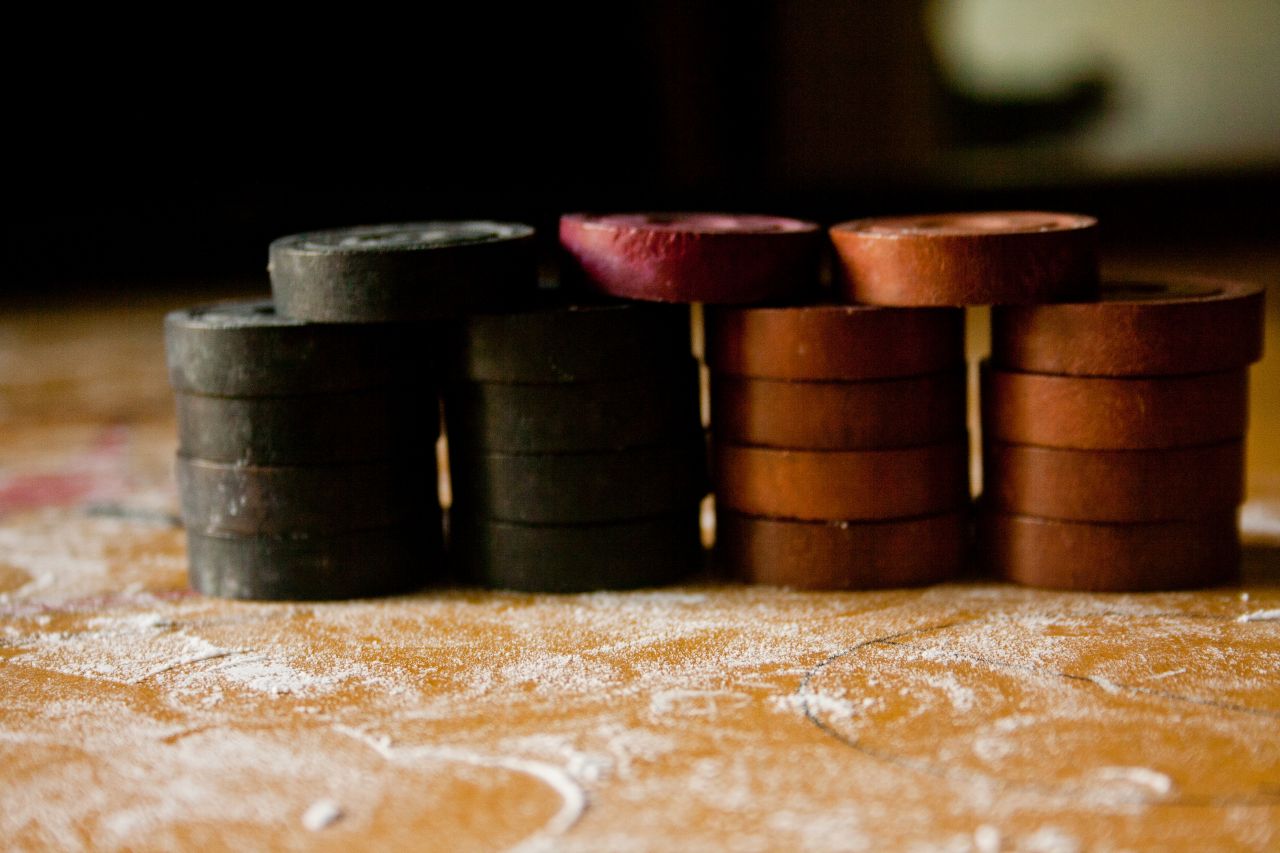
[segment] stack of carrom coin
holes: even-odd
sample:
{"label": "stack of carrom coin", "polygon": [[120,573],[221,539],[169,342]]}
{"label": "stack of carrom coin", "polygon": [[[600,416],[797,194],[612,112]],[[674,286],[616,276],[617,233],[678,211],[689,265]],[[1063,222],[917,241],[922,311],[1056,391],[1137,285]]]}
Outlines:
{"label": "stack of carrom coin", "polygon": [[707,490],[704,439],[699,418],[697,365],[691,354],[689,310],[679,306],[614,304],[589,307],[555,307],[509,314],[473,315],[461,323],[446,364],[445,415],[453,498],[449,519],[449,551],[458,571],[468,579],[491,586],[532,591],[572,591],[657,585],[679,577],[700,563],[699,505]]}
{"label": "stack of carrom coin", "polygon": [[947,578],[959,571],[965,551],[969,499],[963,313],[953,308],[900,309],[815,304],[807,307],[711,309],[707,316],[707,359],[711,372],[711,416],[717,521],[716,549],[729,571],[743,580],[807,588],[867,588],[929,583]]}
{"label": "stack of carrom coin", "polygon": [[425,360],[414,356],[414,336],[407,328],[385,325],[321,324],[282,319],[268,302],[241,302],[173,312],[165,320],[168,367],[177,402],[179,441],[177,470],[183,517],[187,528],[191,583],[201,593],[239,598],[294,599],[350,598],[399,592],[421,585],[439,563],[440,518],[436,490],[434,447],[438,431],[438,402],[429,380],[405,383],[406,371]]}
{"label": "stack of carrom coin", "polygon": [[1237,509],[1242,500],[1249,364],[1262,355],[1263,292],[1260,287],[1217,281],[1190,281],[1172,284],[1106,284],[1096,299],[1062,304],[997,308],[993,314],[993,354],[983,376],[984,490],[983,547],[994,568],[1011,580],[1034,586],[1079,590],[1148,590],[1217,584],[1235,579],[1239,564]]}

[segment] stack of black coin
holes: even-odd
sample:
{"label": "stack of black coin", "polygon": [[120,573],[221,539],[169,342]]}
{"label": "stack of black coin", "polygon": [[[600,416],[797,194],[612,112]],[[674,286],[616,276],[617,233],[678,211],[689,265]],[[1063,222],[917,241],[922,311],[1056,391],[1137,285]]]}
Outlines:
{"label": "stack of black coin", "polygon": [[547,308],[518,313],[473,315],[461,324],[446,356],[445,415],[453,496],[449,525],[451,557],[464,578],[487,585],[534,591],[569,591],[643,586],[669,582],[701,562],[699,504],[708,491],[704,439],[700,423],[697,363],[691,356],[689,310],[676,306],[621,304],[604,306]]}
{"label": "stack of black coin", "polygon": [[510,310],[527,304],[537,290],[532,227],[492,222],[424,222],[349,228],[287,236],[271,243],[269,267],[274,301],[220,306],[173,313],[165,321],[169,366],[177,397],[180,439],[178,479],[189,543],[190,578],[197,591],[230,597],[276,599],[346,598],[406,591],[442,574],[441,523],[435,456],[440,420],[433,351],[440,323],[480,310]]}
{"label": "stack of black coin", "polygon": [[405,364],[414,362],[414,337],[408,327],[309,323],[279,318],[270,302],[243,302],[172,312],[166,319],[167,356],[177,404],[179,440],[177,475],[188,539],[191,582],[202,593],[240,598],[295,599],[343,598],[390,593],[420,586],[432,564],[439,565],[440,518],[437,498],[434,447],[438,429],[437,397],[429,384],[405,385]]}

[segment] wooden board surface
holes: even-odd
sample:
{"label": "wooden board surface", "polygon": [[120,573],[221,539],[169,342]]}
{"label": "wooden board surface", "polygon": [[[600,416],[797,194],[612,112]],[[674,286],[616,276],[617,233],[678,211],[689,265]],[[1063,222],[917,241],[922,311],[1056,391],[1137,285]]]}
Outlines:
{"label": "wooden board surface", "polygon": [[1269,308],[1269,359],[1254,371],[1246,583],[1241,588],[1145,595],[1074,595],[1030,591],[979,579],[920,590],[825,595],[707,584],[629,593],[547,597],[446,589],[382,601],[301,605],[217,601],[189,593],[171,473],[174,432],[161,343],[159,317],[187,297],[7,309],[0,320],[0,844],[12,849],[373,848],[627,850],[1133,850],[1277,849],[1280,845],[1280,360],[1280,305]]}

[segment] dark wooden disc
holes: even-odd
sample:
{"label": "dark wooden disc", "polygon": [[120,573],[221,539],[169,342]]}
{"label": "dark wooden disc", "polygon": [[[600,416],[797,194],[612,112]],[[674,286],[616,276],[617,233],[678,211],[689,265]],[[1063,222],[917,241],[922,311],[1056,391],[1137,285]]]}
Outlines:
{"label": "dark wooden disc", "polygon": [[1059,301],[1087,297],[1095,293],[1098,283],[1097,220],[1083,215],[1029,211],[950,213],[864,219],[837,224],[829,230],[839,261],[838,289],[849,302],[906,306],[1020,304]]}
{"label": "dark wooden disc", "polygon": [[944,443],[904,449],[848,451],[802,451],[718,444],[714,450],[714,478],[717,504],[746,514],[776,518],[819,521],[881,520],[937,514],[959,509],[969,503],[969,447],[964,436]]}
{"label": "dark wooden disc", "polygon": [[683,306],[630,304],[560,307],[504,314],[476,314],[463,320],[449,339],[444,371],[453,379],[484,382],[536,383],[599,381],[667,372],[685,363],[691,355],[689,310]]}
{"label": "dark wooden disc", "polygon": [[1068,520],[1107,522],[1142,522],[1220,517],[1233,511],[1244,499],[1244,443],[1238,440],[1208,446],[1154,450],[1080,450],[989,442],[984,449],[984,500],[997,511]]}
{"label": "dark wooden disc", "polygon": [[1149,591],[1227,584],[1238,579],[1241,552],[1234,511],[1210,518],[1187,521],[1116,524],[1054,520],[1030,516],[993,513],[984,514],[980,528],[982,552],[991,567],[1003,577],[1025,585],[1055,589],[1087,591]]}
{"label": "dark wooden disc", "polygon": [[258,536],[208,536],[188,530],[189,579],[193,588],[206,595],[229,598],[271,600],[334,600],[397,594],[414,590],[444,574],[438,517],[413,528],[400,527],[305,538]]}
{"label": "dark wooden disc", "polygon": [[430,373],[429,353],[420,340],[422,332],[395,325],[367,326],[352,324],[308,323],[282,318],[268,301],[249,301],[212,305],[171,312],[165,319],[165,342],[170,381],[174,389],[184,393],[236,397],[276,396],[342,392],[401,386]]}
{"label": "dark wooden disc", "polygon": [[815,290],[821,247],[821,231],[815,223],[769,216],[703,213],[639,213],[606,215],[566,214],[560,219],[560,241],[570,273],[576,272],[589,288],[618,297],[665,302],[745,304],[797,296]]}
{"label": "dark wooden disc", "polygon": [[251,466],[232,463],[218,463],[178,456],[176,469],[184,522],[189,530],[209,536],[236,535],[321,536],[341,532],[390,527],[423,518],[439,516],[434,454],[415,463],[376,463],[318,466]]}
{"label": "dark wooden disc", "polygon": [[708,492],[703,438],[695,436],[668,444],[615,451],[551,454],[513,454],[482,451],[455,444],[450,446],[450,468],[454,507],[466,514],[525,524],[581,524],[643,518],[668,514],[698,502]]}
{"label": "dark wooden disc", "polygon": [[445,417],[451,440],[483,450],[511,453],[553,453],[616,450],[667,443],[700,430],[700,410],[698,364],[688,357],[679,370],[673,365],[672,371],[622,379],[571,383],[522,384],[498,383],[455,383],[445,393]]}
{"label": "dark wooden disc", "polygon": [[179,454],[208,461],[273,466],[370,462],[434,456],[439,429],[438,402],[428,383],[417,393],[398,393],[382,389],[359,392],[273,397],[219,397],[176,393]]}
{"label": "dark wooden disc", "polygon": [[966,374],[961,368],[949,372],[898,379],[851,382],[800,382],[713,375],[711,386],[712,427],[716,440],[731,444],[763,446],[803,450],[861,450],[906,447],[937,443],[966,432]]}
{"label": "dark wooden disc", "polygon": [[1048,305],[996,307],[992,314],[992,361],[1001,368],[1068,375],[1131,376],[1209,373],[1240,368],[1259,359],[1263,350],[1264,290],[1258,285],[1210,279],[1189,279],[1164,283],[1112,282],[1103,285],[1096,300]]}
{"label": "dark wooden disc", "polygon": [[1242,438],[1247,426],[1248,383],[1246,369],[1199,375],[1143,378],[1079,377],[1008,371],[984,367],[981,397],[984,436],[1009,443],[1083,449],[1160,449],[1214,444]]}
{"label": "dark wooden disc", "polygon": [[682,511],[656,518],[587,525],[527,525],[450,512],[450,559],[458,575],[485,586],[535,592],[574,592],[642,587],[670,583],[702,567],[703,557],[697,507],[691,506]]}
{"label": "dark wooden disc", "polygon": [[808,522],[749,516],[722,509],[717,514],[716,553],[729,574],[744,581],[806,589],[867,589],[939,583],[957,575],[962,568],[967,544],[967,513],[961,512],[895,521]]}
{"label": "dark wooden disc", "polygon": [[363,226],[292,235],[275,240],[269,247],[269,269],[273,296],[281,315],[304,320],[332,323],[409,322],[458,317],[476,311],[505,310],[527,304],[537,295],[534,229],[524,224],[481,221],[446,221]]}
{"label": "dark wooden disc", "polygon": [[706,313],[706,359],[715,373],[785,380],[814,381],[882,379],[936,373],[964,365],[964,313],[956,308],[899,309],[864,306],[813,305],[781,308],[709,308]]}

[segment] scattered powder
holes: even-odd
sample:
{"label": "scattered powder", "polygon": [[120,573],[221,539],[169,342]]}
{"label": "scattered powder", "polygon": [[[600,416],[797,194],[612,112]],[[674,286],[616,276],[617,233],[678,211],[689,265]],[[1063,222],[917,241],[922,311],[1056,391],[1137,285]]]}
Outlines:
{"label": "scattered powder", "polygon": [[311,804],[302,816],[301,820],[304,827],[309,831],[316,832],[326,828],[335,823],[344,815],[340,805],[331,799],[320,799]]}
{"label": "scattered powder", "polygon": [[1236,621],[1241,622],[1280,621],[1280,608],[1275,609],[1268,609],[1256,611],[1239,616]]}

